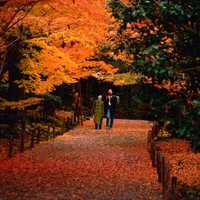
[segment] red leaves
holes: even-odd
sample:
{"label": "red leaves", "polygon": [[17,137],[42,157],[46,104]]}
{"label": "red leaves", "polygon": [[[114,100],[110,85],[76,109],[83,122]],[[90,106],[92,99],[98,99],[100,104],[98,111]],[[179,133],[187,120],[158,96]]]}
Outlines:
{"label": "red leaves", "polygon": [[[36,146],[32,151],[28,151],[9,160],[0,162],[0,182],[1,186],[0,193],[0,198],[4,197],[8,199],[12,199],[12,193],[18,194],[14,200],[37,200],[39,199],[46,200],[59,198],[61,200],[72,199],[96,200],[94,199],[104,200],[111,199],[115,200],[130,199],[144,200],[148,199],[157,200],[161,200],[159,183],[157,183],[155,170],[152,169],[148,154],[146,150],[146,133],[150,126],[148,122],[138,121],[115,120],[115,127],[109,132],[104,128],[98,131],[94,130],[92,121],[85,122],[84,127],[78,127],[62,136],[57,137],[54,141],[42,143]],[[64,113],[56,113],[61,115]]]}
{"label": "red leaves", "polygon": [[[171,183],[172,177],[177,177],[177,184],[175,193],[178,200],[186,198],[187,199],[196,199],[200,197],[198,193],[200,190],[200,153],[196,154],[191,152],[191,148],[189,142],[185,140],[175,139],[168,139],[166,140],[153,142],[153,146],[154,152],[157,156],[153,158],[155,158],[157,168],[159,173],[163,170],[163,166],[161,164],[161,159],[160,155],[164,156],[165,161],[164,164],[164,170],[165,168],[164,175],[165,179],[163,181],[162,179],[164,190],[167,191],[163,194],[168,198],[168,193],[171,193],[172,189]],[[167,181],[165,185],[166,179]]]}
{"label": "red leaves", "polygon": [[200,153],[197,154],[193,153],[184,153],[180,154],[172,155],[168,157],[170,166],[171,166],[171,174],[178,177],[178,179],[179,183],[184,184],[185,184],[190,187],[197,187],[199,190],[200,192]]}
{"label": "red leaves", "polygon": [[155,142],[155,146],[156,150],[161,151],[166,154],[170,154],[183,153],[191,151],[191,148],[189,142],[187,141],[176,139],[167,139],[169,140],[158,141],[160,142]]}

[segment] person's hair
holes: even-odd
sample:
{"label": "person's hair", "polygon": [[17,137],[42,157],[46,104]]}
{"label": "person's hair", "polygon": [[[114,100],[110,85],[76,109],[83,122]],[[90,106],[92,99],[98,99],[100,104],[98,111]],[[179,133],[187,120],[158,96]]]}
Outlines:
{"label": "person's hair", "polygon": [[98,95],[98,100],[102,100],[102,95]]}

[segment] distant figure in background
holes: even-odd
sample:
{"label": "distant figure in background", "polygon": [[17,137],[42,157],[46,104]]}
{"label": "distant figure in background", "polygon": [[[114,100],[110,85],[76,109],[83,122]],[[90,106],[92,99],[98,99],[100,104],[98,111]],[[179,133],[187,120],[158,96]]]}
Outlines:
{"label": "distant figure in background", "polygon": [[108,93],[105,99],[105,107],[106,123],[106,127],[109,128],[109,129],[113,127],[113,123],[115,115],[116,108],[117,102],[118,104],[118,99],[117,97],[113,95],[112,89],[110,89],[109,88]]}
{"label": "distant figure in background", "polygon": [[89,116],[91,117],[93,115],[94,111],[94,97],[90,97],[89,99],[88,106]]}
{"label": "distant figure in background", "polygon": [[104,112],[104,103],[102,99],[102,95],[99,95],[97,100],[94,101],[94,107],[93,105],[94,109],[93,107],[94,113],[94,119],[95,125],[95,129],[101,129],[102,125],[102,123]]}
{"label": "distant figure in background", "polygon": [[81,92],[75,92],[74,97],[74,101],[73,105],[74,109],[74,122],[77,122],[81,124],[81,125],[83,124],[82,117],[82,99],[80,93]]}

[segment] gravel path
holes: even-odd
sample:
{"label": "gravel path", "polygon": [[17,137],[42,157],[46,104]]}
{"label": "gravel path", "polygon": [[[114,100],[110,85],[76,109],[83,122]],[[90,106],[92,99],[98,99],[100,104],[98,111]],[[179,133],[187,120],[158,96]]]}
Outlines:
{"label": "gravel path", "polygon": [[84,126],[78,127],[51,141],[41,143],[31,150],[17,155],[9,160],[0,161],[0,200],[161,200],[161,188],[157,181],[156,171],[152,168],[146,145],[147,133],[151,126],[150,122],[135,120],[116,120],[114,128],[110,131],[106,130],[104,126],[102,130],[94,130],[92,120],[84,123]]}

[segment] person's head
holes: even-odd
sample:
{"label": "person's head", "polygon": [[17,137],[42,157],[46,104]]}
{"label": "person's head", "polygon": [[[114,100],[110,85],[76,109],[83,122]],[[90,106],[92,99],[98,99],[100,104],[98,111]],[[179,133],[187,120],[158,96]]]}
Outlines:
{"label": "person's head", "polygon": [[79,97],[80,95],[79,91],[76,91],[74,95],[76,96],[74,97]]}
{"label": "person's head", "polygon": [[108,91],[108,95],[111,96],[112,96],[113,93],[112,90],[113,89],[109,89]]}
{"label": "person's head", "polygon": [[102,95],[99,95],[98,98],[98,100],[102,100]]}

